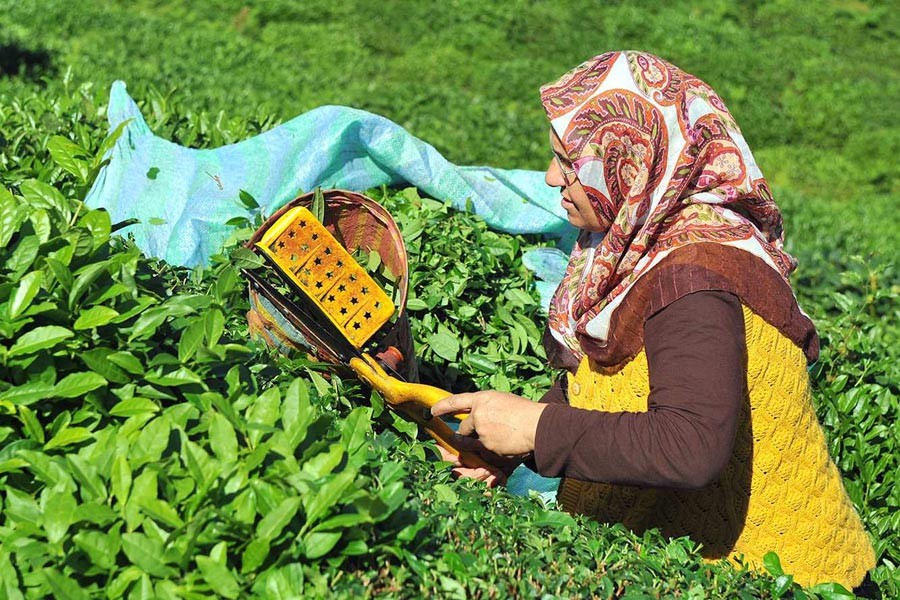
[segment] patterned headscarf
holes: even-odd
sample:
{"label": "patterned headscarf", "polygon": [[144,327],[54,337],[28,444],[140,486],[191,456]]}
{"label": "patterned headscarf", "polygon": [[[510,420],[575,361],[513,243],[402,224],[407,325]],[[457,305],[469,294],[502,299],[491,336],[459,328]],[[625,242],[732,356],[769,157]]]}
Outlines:
{"label": "patterned headscarf", "polygon": [[[792,318],[798,310],[787,280],[797,262],[783,250],[782,216],[732,114],[709,85],[654,55],[636,52],[610,52],[586,61],[555,82],[541,88],[542,104],[601,223],[611,223],[607,232],[581,232],[565,274],[550,306],[549,334],[569,356],[568,365],[586,355],[610,363],[625,357],[609,350],[610,342],[615,340],[616,314],[641,279],[676,251],[699,243],[713,250],[716,265],[733,262],[735,248],[750,255],[740,263],[764,266],[762,279],[781,296],[779,306],[793,305]],[[697,269],[673,269],[664,284],[674,290],[654,307],[697,289],[725,289],[743,296],[753,285],[746,273],[729,275],[726,268],[707,267],[702,282],[691,282],[693,289],[679,289],[679,278],[697,277]],[[800,344],[809,345],[811,323],[804,323],[804,332],[794,336]],[[630,337],[642,336],[643,321],[629,324]],[[772,303],[754,293],[756,304]],[[693,256],[701,256],[699,245],[693,247]],[[750,268],[759,279],[759,268]],[[644,290],[643,299],[653,294]]]}

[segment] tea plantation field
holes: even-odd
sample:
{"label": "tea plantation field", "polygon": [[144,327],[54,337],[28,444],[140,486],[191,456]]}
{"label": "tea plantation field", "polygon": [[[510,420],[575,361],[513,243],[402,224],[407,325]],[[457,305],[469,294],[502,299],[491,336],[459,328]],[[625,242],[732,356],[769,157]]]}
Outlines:
{"label": "tea plantation field", "polygon": [[[873,574],[887,597],[900,597],[900,324],[898,263],[900,51],[898,13],[888,1],[840,0],[815,2],[707,0],[659,3],[496,2],[150,1],[84,3],[0,0],[0,598],[406,597],[847,598],[846,591],[828,583],[802,591],[773,559],[765,576],[702,561],[694,543],[597,523],[467,481],[454,481],[430,443],[385,410],[380,398],[304,359],[279,357],[247,339],[245,283],[238,272],[251,258],[234,247],[224,248],[208,268],[187,271],[150,259],[117,233],[107,214],[82,204],[108,142],[104,108],[110,82],[125,79],[156,134],[193,147],[213,147],[247,138],[313,107],[328,103],[355,106],[390,117],[458,163],[542,170],[550,158],[537,88],[586,58],[615,47],[654,51],[707,81],[720,92],[737,118],[785,213],[788,249],[801,261],[793,285],[823,338],[821,358],[811,369],[816,407],[846,486],[874,542],[879,562]],[[413,330],[425,380],[456,391],[490,387],[538,397],[552,381],[539,340],[544,322],[521,251],[546,241],[492,232],[478,219],[407,189],[371,191],[397,216],[410,252]]]}

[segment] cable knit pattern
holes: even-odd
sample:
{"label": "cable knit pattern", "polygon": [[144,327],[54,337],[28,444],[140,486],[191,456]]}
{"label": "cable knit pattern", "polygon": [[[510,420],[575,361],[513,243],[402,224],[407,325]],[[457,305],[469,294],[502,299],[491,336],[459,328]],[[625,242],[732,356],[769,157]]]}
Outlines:
{"label": "cable knit pattern", "polygon": [[[761,569],[763,555],[772,550],[777,552],[784,568],[799,584],[807,586],[822,582],[837,582],[852,590],[875,564],[874,550],[841,481],[840,474],[828,454],[826,441],[813,409],[804,354],[796,345],[756,314],[743,307],[748,354],[747,391],[731,459],[718,481],[701,490],[652,489],[564,479],[558,497],[566,510],[591,515],[604,522],[620,522],[637,531],[658,527],[667,537],[689,536],[702,544],[705,559],[725,558],[737,565],[740,558],[753,569]],[[644,351],[616,370],[598,368],[585,358],[569,382],[569,397],[571,406],[613,412],[646,412],[650,378]]]}

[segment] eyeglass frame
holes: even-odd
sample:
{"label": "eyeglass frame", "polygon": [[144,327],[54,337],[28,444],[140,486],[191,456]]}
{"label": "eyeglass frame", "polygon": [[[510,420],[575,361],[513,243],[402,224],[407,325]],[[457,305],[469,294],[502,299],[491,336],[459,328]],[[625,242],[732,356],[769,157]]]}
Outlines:
{"label": "eyeglass frame", "polygon": [[[561,158],[554,152],[553,157],[557,164],[563,177],[566,187],[573,185],[577,180],[577,171],[572,164],[572,168],[567,170],[564,165]],[[572,182],[569,181],[569,176],[572,176]]]}

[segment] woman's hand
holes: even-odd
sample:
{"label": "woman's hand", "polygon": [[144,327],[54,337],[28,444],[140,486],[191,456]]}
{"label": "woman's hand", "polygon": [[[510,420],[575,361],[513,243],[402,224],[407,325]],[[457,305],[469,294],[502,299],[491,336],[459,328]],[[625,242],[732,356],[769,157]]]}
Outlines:
{"label": "woman's hand", "polygon": [[497,469],[481,467],[468,467],[463,465],[460,461],[457,455],[438,445],[437,447],[441,454],[442,460],[453,464],[452,471],[457,477],[464,478],[471,478],[476,480],[485,482],[488,488],[491,488],[505,485],[507,480],[507,475],[501,469]]}
{"label": "woman's hand", "polygon": [[453,441],[460,449],[478,452],[486,450],[502,456],[523,456],[534,450],[535,435],[539,418],[546,406],[509,393],[493,391],[480,392],[452,395],[440,401],[432,407],[431,411],[434,416],[464,412],[469,412],[469,417],[461,422],[457,435]]}

